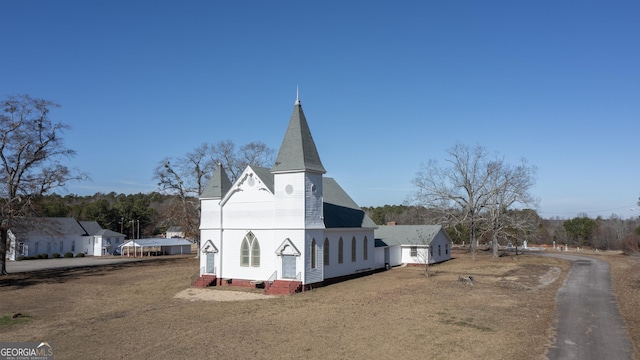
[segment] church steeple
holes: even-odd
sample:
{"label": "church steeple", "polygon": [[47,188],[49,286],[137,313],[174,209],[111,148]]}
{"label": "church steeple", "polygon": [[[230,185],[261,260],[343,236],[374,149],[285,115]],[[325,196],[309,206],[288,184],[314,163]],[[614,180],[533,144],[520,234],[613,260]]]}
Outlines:
{"label": "church steeple", "polygon": [[222,198],[228,192],[232,185],[221,163],[219,163],[217,168],[199,198]]}
{"label": "church steeple", "polygon": [[324,174],[326,171],[322,164],[299,100],[297,96],[293,112],[276,160],[271,170],[272,173],[282,172],[303,171],[310,171]]}

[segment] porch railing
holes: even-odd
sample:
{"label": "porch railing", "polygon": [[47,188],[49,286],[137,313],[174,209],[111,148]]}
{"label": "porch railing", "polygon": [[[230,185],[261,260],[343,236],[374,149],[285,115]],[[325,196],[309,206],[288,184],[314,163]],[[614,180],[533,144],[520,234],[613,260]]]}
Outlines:
{"label": "porch railing", "polygon": [[267,290],[273,283],[277,278],[277,269],[268,279],[265,283],[265,290]]}
{"label": "porch railing", "polygon": [[200,278],[201,274],[205,272],[204,271],[205,267],[203,266],[195,273],[191,276],[191,285],[194,285],[196,281]]}

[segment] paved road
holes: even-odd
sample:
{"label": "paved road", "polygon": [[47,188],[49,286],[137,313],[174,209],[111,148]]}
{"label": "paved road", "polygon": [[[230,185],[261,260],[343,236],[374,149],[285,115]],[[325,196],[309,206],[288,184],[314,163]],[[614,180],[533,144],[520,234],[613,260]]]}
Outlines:
{"label": "paved road", "polygon": [[619,313],[618,306],[612,291],[609,264],[605,261],[589,257],[560,254],[547,254],[553,256],[563,258],[571,261],[571,269],[563,285],[558,291],[556,298],[557,308],[554,321],[557,334],[554,342],[548,350],[547,356],[551,360],[586,359],[608,359],[615,360],[632,358],[633,348],[629,337]]}

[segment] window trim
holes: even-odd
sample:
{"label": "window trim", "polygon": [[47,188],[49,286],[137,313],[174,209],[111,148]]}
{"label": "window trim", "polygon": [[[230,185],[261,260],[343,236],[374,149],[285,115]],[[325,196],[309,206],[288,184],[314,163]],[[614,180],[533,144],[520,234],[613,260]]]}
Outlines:
{"label": "window trim", "polygon": [[323,265],[326,266],[330,265],[330,247],[328,238],[325,238],[323,246]]}

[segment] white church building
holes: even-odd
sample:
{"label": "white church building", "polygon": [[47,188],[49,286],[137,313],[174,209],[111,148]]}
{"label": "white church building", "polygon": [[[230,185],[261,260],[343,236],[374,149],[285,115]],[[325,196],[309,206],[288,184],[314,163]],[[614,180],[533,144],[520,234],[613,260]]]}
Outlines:
{"label": "white church building", "polygon": [[268,286],[274,283],[288,282],[292,287],[320,285],[326,280],[372,271],[385,265],[375,263],[374,250],[375,246],[374,235],[375,224],[334,180],[323,176],[326,172],[319,156],[299,100],[296,100],[291,118],[276,160],[272,169],[248,166],[235,183],[231,183],[222,166],[218,167],[201,196],[201,252],[200,273],[218,284],[243,285],[264,283]]}
{"label": "white church building", "polygon": [[[194,286],[225,285],[250,286],[265,286],[266,293],[283,294],[365,274],[399,264],[401,260],[400,245],[376,240],[373,236],[377,226],[337,183],[334,179],[325,177],[326,171],[321,161],[299,100],[296,100],[291,118],[275,162],[271,168],[248,166],[235,183],[231,183],[223,167],[219,165],[200,197],[201,205],[201,237],[200,278]],[[450,238],[446,253],[449,259]]]}

